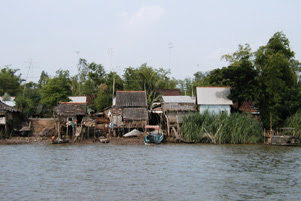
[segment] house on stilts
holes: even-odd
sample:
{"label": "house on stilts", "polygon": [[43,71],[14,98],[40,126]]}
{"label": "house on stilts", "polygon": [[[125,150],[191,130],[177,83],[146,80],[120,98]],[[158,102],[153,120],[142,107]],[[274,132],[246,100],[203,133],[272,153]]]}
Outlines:
{"label": "house on stilts", "polygon": [[31,129],[27,118],[21,111],[14,107],[8,105],[0,101],[0,138],[8,138],[16,136],[29,136]]}
{"label": "house on stilts", "polygon": [[146,95],[146,91],[117,91],[116,94],[115,106],[111,109],[110,114],[110,131],[112,131],[114,136],[122,136],[124,133],[133,129],[143,130],[148,123],[149,119],[148,114],[148,108]]}
{"label": "house on stilts", "polygon": [[57,116],[58,121],[57,122],[57,129],[58,137],[61,138],[64,134],[68,139],[72,139],[72,138],[76,139],[81,136],[83,128],[84,118],[86,116],[87,112],[87,103],[83,102],[60,102],[55,108],[55,109]]}
{"label": "house on stilts", "polygon": [[183,117],[185,116],[196,112],[196,103],[195,99],[189,96],[162,96],[162,100],[160,104],[156,103],[152,109],[152,114],[156,114],[159,116],[160,120],[161,127],[166,131],[167,136],[171,138],[175,138],[177,140],[182,140],[180,127],[183,122]]}

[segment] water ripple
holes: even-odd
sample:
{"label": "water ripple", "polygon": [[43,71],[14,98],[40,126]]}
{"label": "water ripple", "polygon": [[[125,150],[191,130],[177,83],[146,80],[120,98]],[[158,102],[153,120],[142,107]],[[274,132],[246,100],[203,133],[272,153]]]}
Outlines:
{"label": "water ripple", "polygon": [[20,145],[0,146],[0,194],[1,200],[258,200],[297,200],[301,198],[300,156],[301,152],[300,147],[278,147],[259,145],[224,145],[220,146],[206,145],[182,145],[134,146],[106,144],[84,145],[71,145],[55,146],[43,144],[38,145]]}

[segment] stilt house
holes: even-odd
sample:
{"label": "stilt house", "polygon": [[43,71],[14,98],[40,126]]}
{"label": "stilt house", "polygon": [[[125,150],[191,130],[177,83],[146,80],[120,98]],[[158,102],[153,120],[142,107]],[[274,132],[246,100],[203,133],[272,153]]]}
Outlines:
{"label": "stilt house", "polygon": [[116,91],[116,102],[115,106],[111,111],[111,127],[116,134],[116,130],[120,134],[121,131],[123,135],[125,130],[130,130],[135,128],[138,129],[144,129],[147,124],[149,119],[148,116],[147,104],[146,91]]}
{"label": "stilt house", "polygon": [[[181,136],[180,131],[180,127],[183,122],[183,117],[192,113],[196,112],[196,104],[195,99],[189,96],[162,96],[162,98],[161,109],[156,108],[156,113],[159,114],[161,113],[163,122],[166,126],[167,134],[170,137],[174,137],[179,140],[180,140]],[[161,110],[162,112],[159,111]]]}
{"label": "stilt house", "polygon": [[61,137],[62,127],[64,128],[64,132],[66,133],[67,137],[72,137],[75,131],[75,127],[80,125],[82,128],[82,121],[85,116],[86,116],[87,110],[87,103],[79,102],[60,102],[58,106],[55,107],[56,112],[58,117],[58,127],[57,125],[58,131],[58,136]]}
{"label": "stilt house", "polygon": [[0,138],[6,137],[4,138],[6,138],[18,135],[20,135],[20,129],[24,126],[28,126],[28,122],[27,119],[23,113],[19,110],[14,107],[7,105],[4,103],[0,101]]}

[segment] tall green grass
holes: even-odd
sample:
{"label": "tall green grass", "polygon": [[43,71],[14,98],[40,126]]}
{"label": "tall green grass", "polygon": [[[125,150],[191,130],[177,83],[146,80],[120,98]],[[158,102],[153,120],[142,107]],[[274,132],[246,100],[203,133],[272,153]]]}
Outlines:
{"label": "tall green grass", "polygon": [[295,114],[289,117],[285,120],[285,125],[289,127],[295,128],[294,132],[293,130],[293,135],[298,136],[300,136],[301,132],[301,109],[299,109]]}
{"label": "tall green grass", "polygon": [[230,115],[230,116],[225,113],[217,114],[212,114],[207,111],[202,114],[197,113],[184,117],[182,126],[181,127],[181,132],[182,136],[186,141],[203,142],[211,142],[219,144],[225,143],[238,144],[256,143],[262,141],[262,124],[255,119],[251,119],[248,115],[235,113]]}

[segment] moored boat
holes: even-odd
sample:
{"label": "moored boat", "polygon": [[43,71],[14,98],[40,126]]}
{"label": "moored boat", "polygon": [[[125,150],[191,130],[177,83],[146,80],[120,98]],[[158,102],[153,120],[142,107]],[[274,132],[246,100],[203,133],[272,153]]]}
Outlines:
{"label": "moored boat", "polygon": [[264,133],[265,141],[265,143],[270,145],[285,146],[300,146],[300,137],[295,135],[294,134],[294,128],[281,128],[280,131],[274,132],[276,131],[271,130]]}
{"label": "moored boat", "polygon": [[153,131],[149,132],[147,132],[146,136],[145,134],[144,141],[145,145],[150,145],[159,144],[163,141],[164,137],[164,135],[162,131],[160,132],[159,126],[146,125],[145,129],[153,129]]}
{"label": "moored boat", "polygon": [[52,144],[60,144],[69,143],[69,140],[64,140],[60,138],[55,138],[57,139],[52,140]]}

